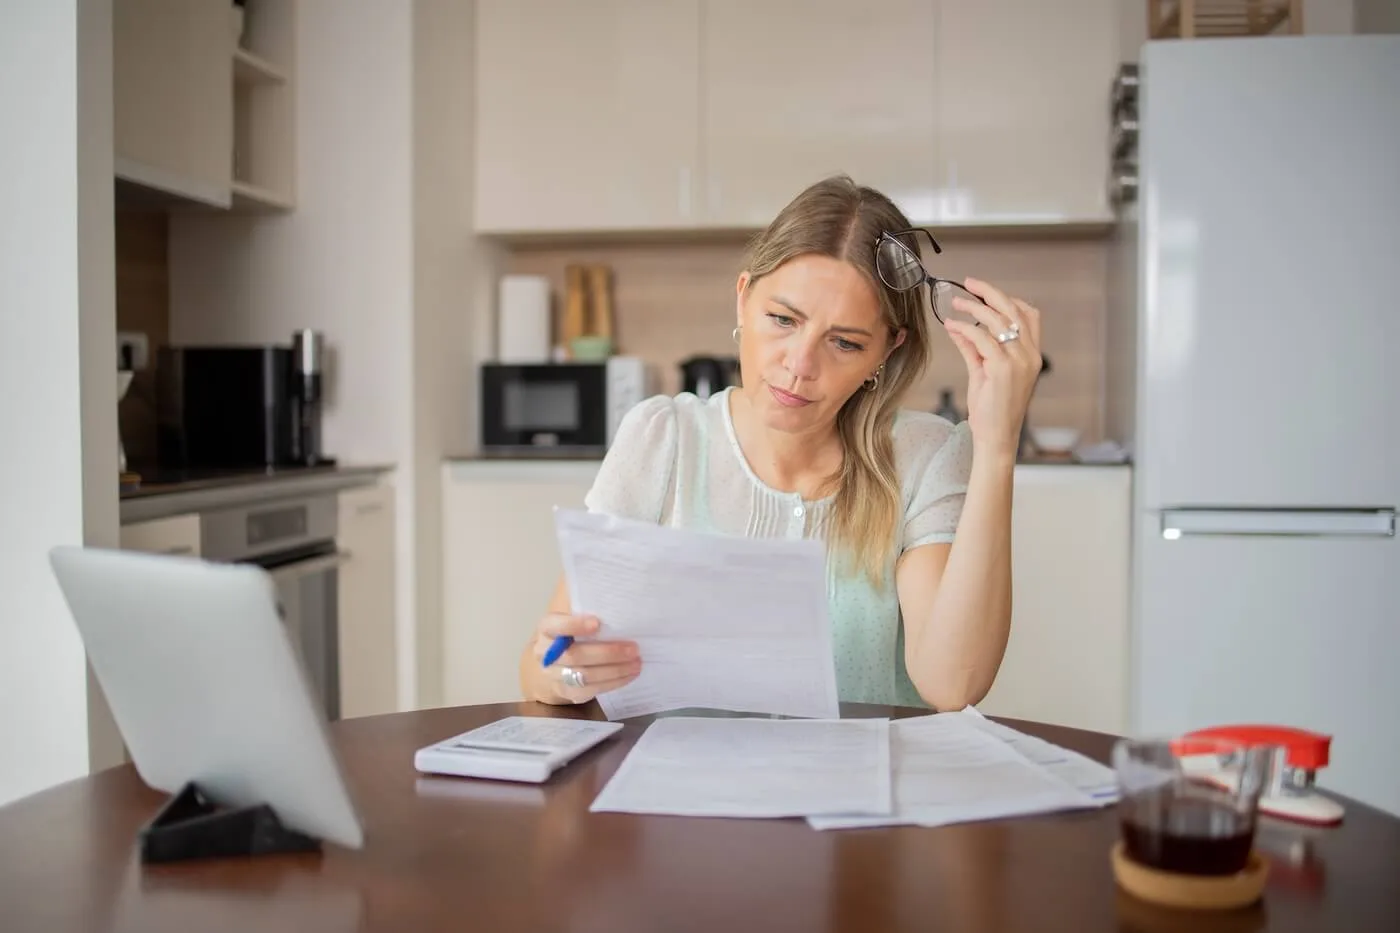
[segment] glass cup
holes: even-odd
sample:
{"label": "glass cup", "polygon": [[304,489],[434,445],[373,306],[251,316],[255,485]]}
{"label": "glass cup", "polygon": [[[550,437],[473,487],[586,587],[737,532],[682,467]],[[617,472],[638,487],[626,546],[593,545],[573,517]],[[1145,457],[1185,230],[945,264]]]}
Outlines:
{"label": "glass cup", "polygon": [[1246,867],[1254,842],[1260,797],[1271,779],[1276,750],[1274,746],[1244,744],[1221,738],[1181,738],[1121,739],[1113,748],[1112,759],[1120,790],[1119,815],[1125,855],[1134,862],[1161,871],[1202,876],[1222,876],[1238,873]]}

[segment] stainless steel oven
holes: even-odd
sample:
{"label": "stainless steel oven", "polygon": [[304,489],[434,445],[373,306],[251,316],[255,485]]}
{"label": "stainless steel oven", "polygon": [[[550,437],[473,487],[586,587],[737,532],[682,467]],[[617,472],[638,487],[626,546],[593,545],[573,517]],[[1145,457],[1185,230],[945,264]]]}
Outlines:
{"label": "stainless steel oven", "polygon": [[251,505],[206,512],[201,515],[201,557],[213,561],[253,563],[267,570],[275,584],[279,610],[293,646],[328,721],[340,719],[338,600],[339,569],[348,556],[337,550],[338,502],[335,493],[280,499]]}

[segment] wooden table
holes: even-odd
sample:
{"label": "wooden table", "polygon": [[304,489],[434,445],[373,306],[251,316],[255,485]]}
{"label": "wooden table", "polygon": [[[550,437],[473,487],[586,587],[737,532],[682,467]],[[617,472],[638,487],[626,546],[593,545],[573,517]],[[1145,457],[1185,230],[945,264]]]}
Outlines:
{"label": "wooden table", "polygon": [[[0,928],[10,933],[81,931],[294,931],[603,931],[623,933],[942,930],[975,931],[1393,931],[1400,929],[1400,820],[1350,801],[1345,825],[1321,831],[1275,825],[1261,835],[1261,844],[1275,850],[1275,870],[1263,904],[1239,913],[1183,916],[1137,904],[1116,891],[1107,856],[1118,832],[1113,809],[947,827],[816,832],[801,821],[670,818],[588,813],[588,806],[647,723],[629,723],[619,740],[591,752],[543,787],[421,777],[411,768],[414,749],[507,714],[600,717],[595,705],[565,710],[522,704],[426,711],[346,721],[332,728],[367,827],[367,847],[358,853],[328,846],[323,853],[145,867],[134,857],[134,835],[164,801],[128,765],[69,783],[0,808]],[[1107,762],[1111,737],[1013,721],[1008,724]],[[853,705],[843,715],[910,715],[917,711]]]}

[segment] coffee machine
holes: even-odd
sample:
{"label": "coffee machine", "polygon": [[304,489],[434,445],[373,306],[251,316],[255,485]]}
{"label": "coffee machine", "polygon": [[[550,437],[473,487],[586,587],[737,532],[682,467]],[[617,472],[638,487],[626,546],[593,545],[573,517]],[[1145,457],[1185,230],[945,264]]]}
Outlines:
{"label": "coffee machine", "polygon": [[322,463],[321,417],[322,413],[322,364],[324,353],[324,342],[321,333],[308,329],[295,331],[292,347],[292,363],[293,371],[291,384],[292,406],[292,459],[301,465],[314,466]]}
{"label": "coffee machine", "polygon": [[161,348],[157,368],[157,386],[160,459],[162,470],[185,471],[287,468],[325,466],[335,462],[322,454],[322,427],[324,338],[318,331],[300,330],[287,345],[170,346]]}

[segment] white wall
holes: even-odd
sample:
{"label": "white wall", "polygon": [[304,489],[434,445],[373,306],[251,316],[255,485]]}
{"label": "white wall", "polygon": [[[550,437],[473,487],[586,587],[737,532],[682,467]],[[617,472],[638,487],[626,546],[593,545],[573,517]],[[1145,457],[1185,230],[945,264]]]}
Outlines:
{"label": "white wall", "polygon": [[0,125],[24,128],[0,143],[0,276],[0,431],[11,442],[0,460],[0,511],[5,529],[0,544],[0,804],[116,762],[119,749],[103,704],[95,697],[90,715],[89,677],[81,642],[47,562],[47,550],[58,544],[116,545],[118,521],[110,70],[110,0],[8,0],[0,33]]}
{"label": "white wall", "polygon": [[460,0],[414,0],[414,437],[418,594],[418,702],[436,706],[444,700],[443,507],[441,464],[445,457],[476,449],[476,370],[473,348],[485,346],[474,326],[491,318],[474,310],[490,308],[495,254],[477,243],[472,230],[474,145],[474,4]]}

